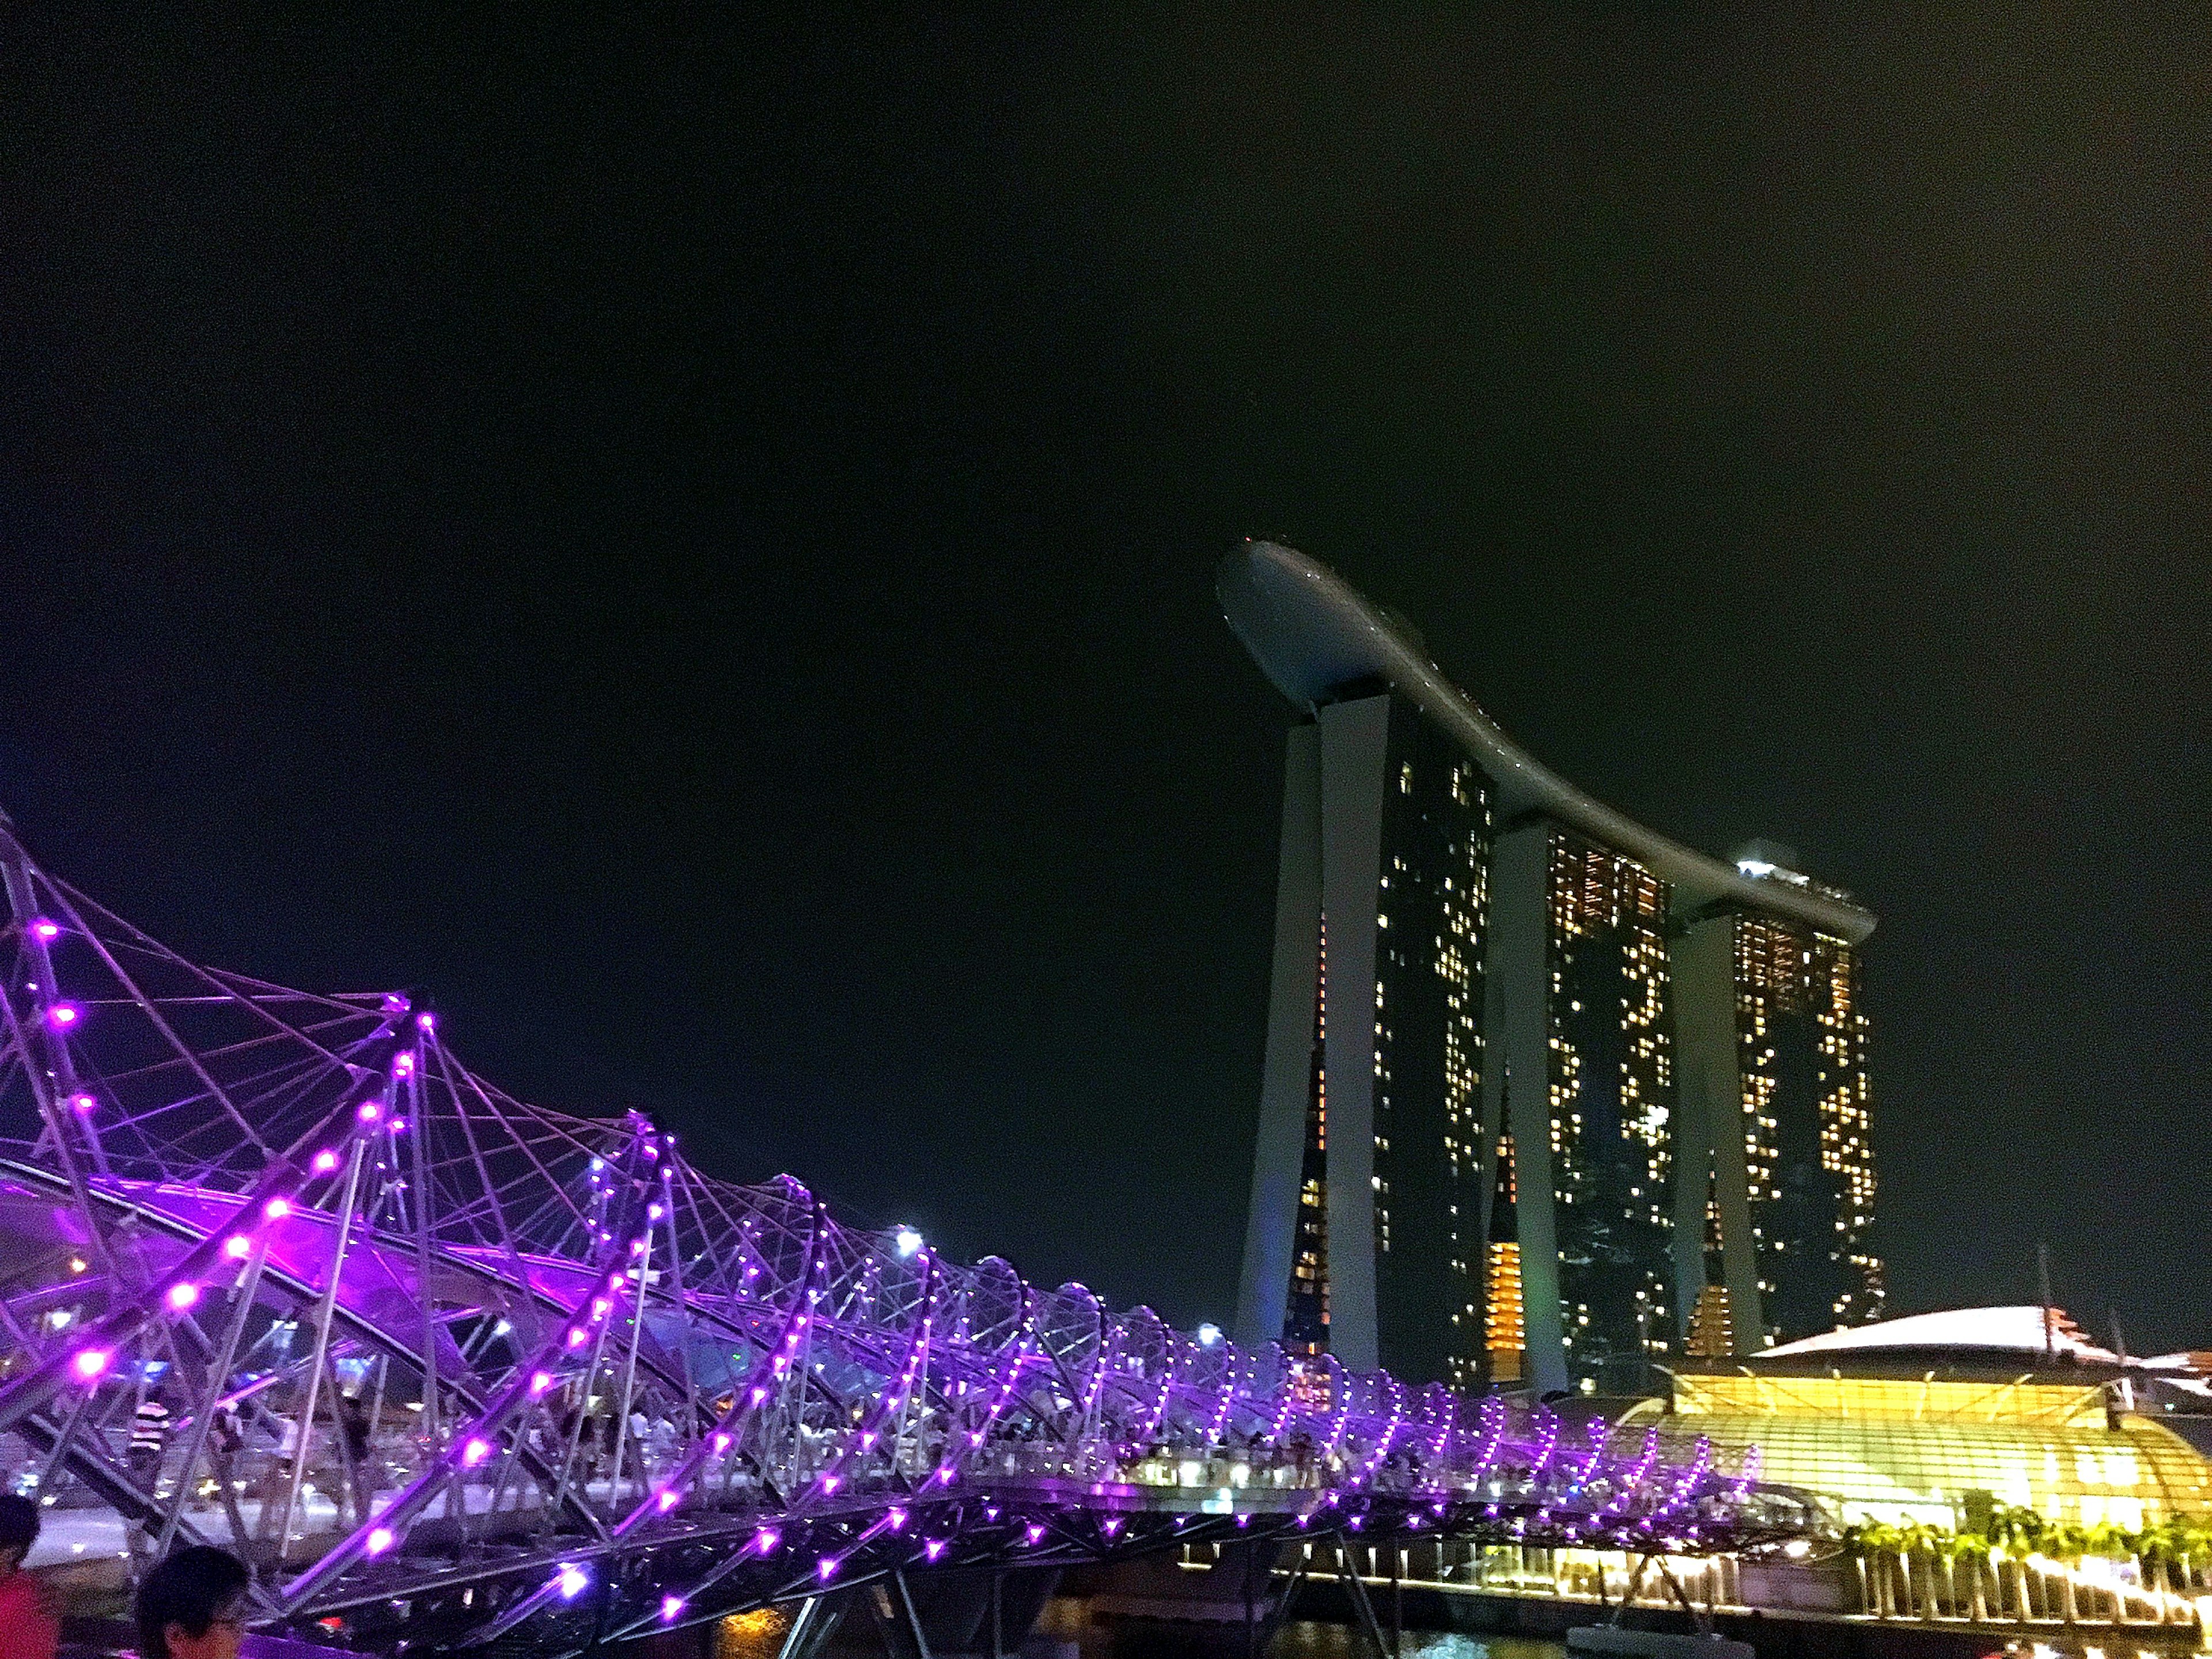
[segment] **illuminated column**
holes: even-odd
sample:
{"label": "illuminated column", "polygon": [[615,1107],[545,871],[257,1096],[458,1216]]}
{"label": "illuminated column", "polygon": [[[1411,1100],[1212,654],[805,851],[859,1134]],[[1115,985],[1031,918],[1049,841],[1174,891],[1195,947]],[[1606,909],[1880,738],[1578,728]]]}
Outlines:
{"label": "illuminated column", "polygon": [[1515,1153],[1509,1106],[1504,1114],[1495,1145],[1495,1174],[1487,1230],[1485,1325],[1487,1380],[1492,1385],[1519,1382],[1523,1374],[1526,1342],[1516,1197]]}
{"label": "illuminated column", "polygon": [[[1698,1291],[1689,1318],[1684,1351],[1690,1358],[1722,1361],[1735,1353],[1732,1314],[1727,1286],[1719,1278],[1724,1270],[1720,1231],[1717,1186],[1709,1174],[1705,1203],[1698,1216],[1686,1223],[1703,1241]],[[1708,1151],[1700,1145],[1700,1157]]]}
{"label": "illuminated column", "polygon": [[1707,1360],[1720,1360],[1732,1357],[1735,1352],[1729,1293],[1725,1285],[1715,1284],[1702,1287],[1691,1321],[1685,1351],[1689,1358]]}
{"label": "illuminated column", "polygon": [[1317,714],[1321,753],[1322,908],[1329,920],[1331,1011],[1323,1051],[1328,1100],[1326,1210],[1329,1245],[1330,1352],[1353,1370],[1374,1370],[1378,1364],[1376,1159],[1376,980],[1382,821],[1390,698],[1380,696],[1327,705]]}
{"label": "illuminated column", "polygon": [[1516,1146],[1516,1203],[1527,1379],[1538,1394],[1565,1391],[1568,1386],[1559,1292],[1550,1129],[1550,1071],[1547,1022],[1550,830],[1547,822],[1534,818],[1512,827],[1492,841],[1489,896],[1491,926],[1486,974],[1486,1027],[1492,1051],[1484,1075],[1485,1143],[1495,1148],[1504,1127],[1509,1089],[1522,1127]]}
{"label": "illuminated column", "polygon": [[[1696,1134],[1711,1150],[1712,1181],[1722,1241],[1723,1272],[1735,1354],[1757,1353],[1765,1345],[1759,1266],[1751,1226],[1738,1024],[1734,915],[1722,914],[1692,919],[1674,940],[1670,952],[1674,994],[1677,1098]],[[1691,1310],[1705,1283],[1703,1217],[1688,1228],[1681,1227],[1678,1194],[1676,1242],[1678,1285],[1698,1287],[1680,1304]]]}
{"label": "illuminated column", "polygon": [[1318,726],[1305,724],[1288,733],[1284,812],[1279,846],[1276,933],[1259,1125],[1234,1334],[1238,1344],[1250,1350],[1282,1337],[1294,1250],[1310,1093],[1321,915],[1321,749]]}

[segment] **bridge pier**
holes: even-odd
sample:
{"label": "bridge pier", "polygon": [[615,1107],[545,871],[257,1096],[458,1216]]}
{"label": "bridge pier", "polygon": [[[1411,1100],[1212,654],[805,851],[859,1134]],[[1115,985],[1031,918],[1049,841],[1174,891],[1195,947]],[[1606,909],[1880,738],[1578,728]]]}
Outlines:
{"label": "bridge pier", "polygon": [[853,1597],[860,1592],[848,1592],[823,1596],[810,1596],[799,1604],[778,1651],[777,1659],[817,1659],[826,1649],[851,1608]]}
{"label": "bridge pier", "polygon": [[[1011,1659],[1024,1652],[1037,1620],[1058,1586],[1061,1573],[1054,1567],[893,1576],[859,1592],[890,1659]],[[807,1656],[791,1654],[782,1659],[807,1659]]]}

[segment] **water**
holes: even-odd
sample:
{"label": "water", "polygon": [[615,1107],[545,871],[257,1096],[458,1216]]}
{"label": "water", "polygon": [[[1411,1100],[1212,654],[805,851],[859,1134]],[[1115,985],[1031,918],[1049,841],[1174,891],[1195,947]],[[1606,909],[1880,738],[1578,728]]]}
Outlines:
{"label": "water", "polygon": [[[1242,1659],[1242,1645],[1232,1632],[1223,1642],[1200,1649],[1164,1637],[1148,1640],[1142,1626],[1090,1622],[1087,1601],[1063,1596],[1048,1603],[1036,1629],[1036,1637],[1073,1645],[1082,1659],[1185,1659],[1201,1653],[1213,1659]],[[1402,1659],[1564,1659],[1565,1647],[1557,1639],[1408,1629],[1402,1635]],[[1313,1620],[1285,1623],[1267,1652],[1267,1659],[1373,1659],[1372,1652],[1358,1632],[1349,1626]],[[776,1608],[727,1620],[701,1644],[705,1659],[774,1659],[785,1630],[785,1612]],[[866,1620],[855,1618],[841,1628],[827,1659],[883,1659],[884,1647]]]}
{"label": "water", "polygon": [[[1556,1640],[1510,1635],[1478,1635],[1450,1632],[1406,1630],[1403,1633],[1401,1652],[1408,1659],[1419,1654],[1424,1659],[1563,1659],[1565,1646]],[[1372,1659],[1372,1650],[1358,1632],[1347,1626],[1314,1621],[1295,1621],[1284,1626],[1269,1650],[1268,1659]],[[1125,1656],[1139,1650],[1125,1644],[1119,1650]],[[1085,1644],[1085,1659],[1093,1650]]]}
{"label": "water", "polygon": [[[1402,1659],[1564,1659],[1564,1644],[1550,1638],[1407,1629],[1402,1632]],[[1074,1598],[1056,1598],[1047,1608],[1037,1626],[1037,1634],[1075,1644],[1083,1659],[1146,1659],[1150,1647],[1138,1626],[1089,1623],[1087,1602]],[[1373,1659],[1372,1649],[1352,1626],[1314,1620],[1294,1620],[1282,1626],[1267,1652],[1267,1659]],[[1232,1632],[1215,1651],[1218,1659],[1242,1659],[1241,1644]],[[1188,1645],[1161,1645],[1157,1651],[1183,1656],[1193,1651]]]}

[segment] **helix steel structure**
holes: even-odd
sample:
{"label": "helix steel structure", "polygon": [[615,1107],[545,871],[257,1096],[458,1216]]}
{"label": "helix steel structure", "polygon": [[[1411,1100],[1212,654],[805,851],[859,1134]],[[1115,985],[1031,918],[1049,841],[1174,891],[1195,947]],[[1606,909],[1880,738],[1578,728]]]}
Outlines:
{"label": "helix steel structure", "polygon": [[1698,1553],[1778,1542],[1818,1524],[1806,1504],[1688,1450],[1510,1404],[1176,1330],[1146,1308],[1117,1316],[1081,1285],[1031,1286],[1004,1260],[952,1263],[911,1233],[848,1228],[795,1180],[741,1186],[706,1175],[641,1115],[585,1117],[521,1103],[463,1065],[428,1012],[395,994],[315,994],[199,965],[167,949],[33,863],[0,816],[0,1467],[57,1522],[110,1531],[136,1571],[179,1541],[222,1544],[248,1559],[264,1622],[373,1651],[512,1645],[547,1653],[910,1574],[1064,1565],[1212,1539],[1411,1534]]}

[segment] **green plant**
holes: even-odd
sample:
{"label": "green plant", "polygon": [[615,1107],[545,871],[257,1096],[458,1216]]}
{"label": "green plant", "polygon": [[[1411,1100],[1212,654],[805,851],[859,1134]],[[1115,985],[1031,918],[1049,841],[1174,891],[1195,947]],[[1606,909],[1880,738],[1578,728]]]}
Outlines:
{"label": "green plant", "polygon": [[2019,1555],[2042,1549],[2051,1526],[2034,1510],[2024,1506],[1996,1505],[1992,1513],[1990,1533],[1991,1542],[2002,1545],[2010,1553]]}

